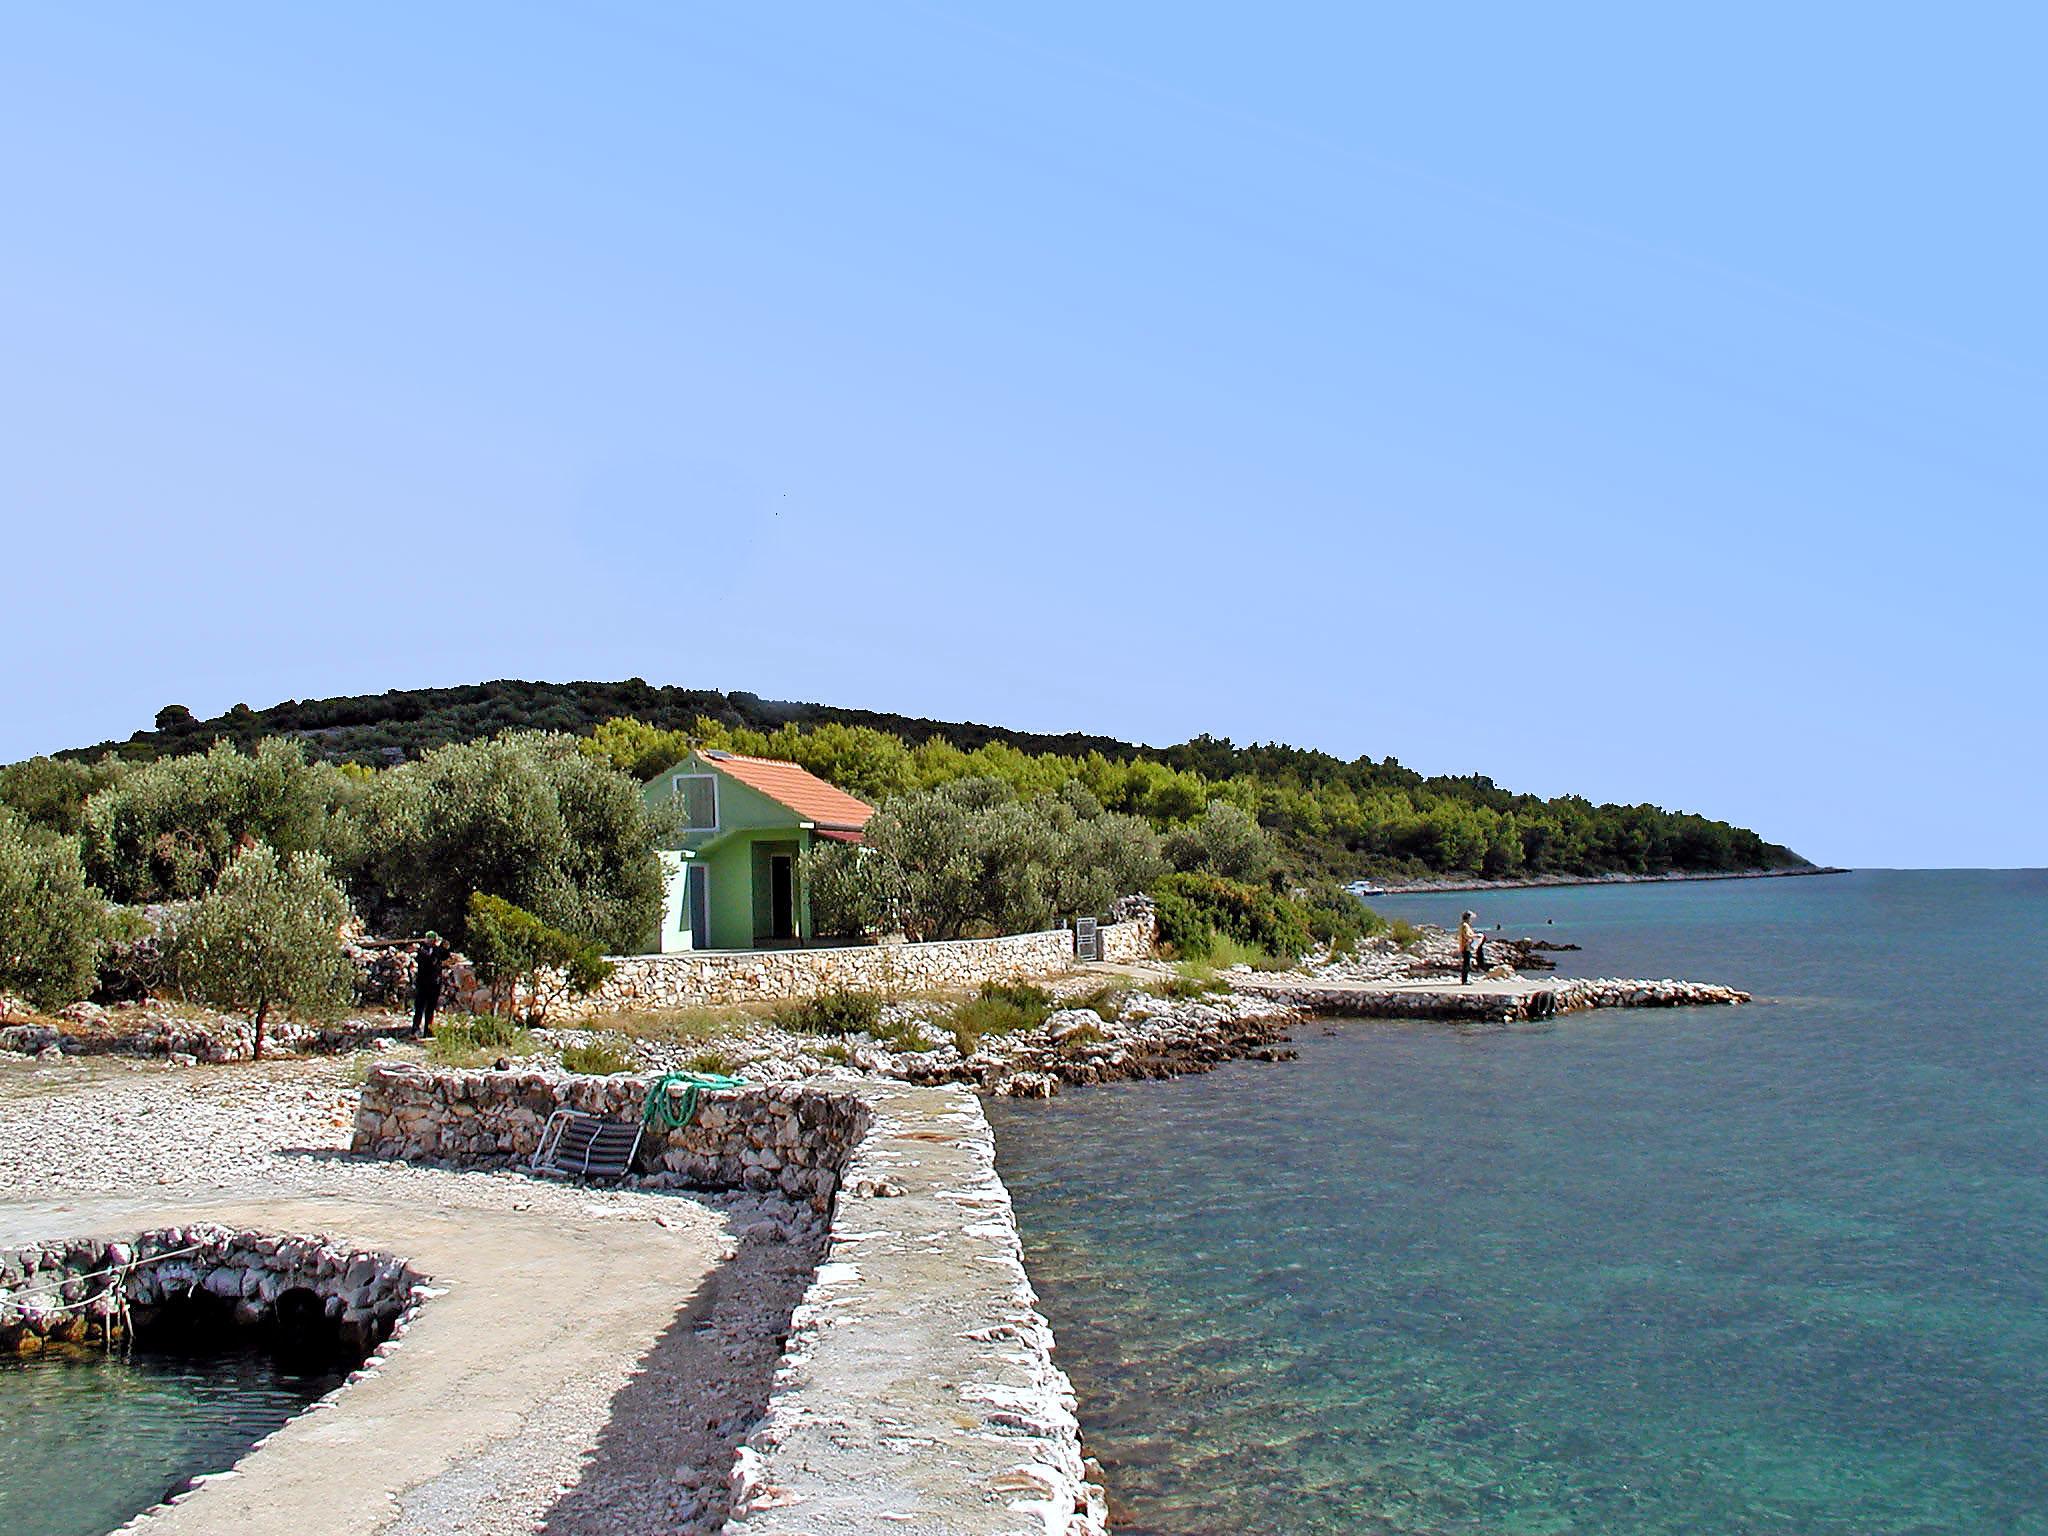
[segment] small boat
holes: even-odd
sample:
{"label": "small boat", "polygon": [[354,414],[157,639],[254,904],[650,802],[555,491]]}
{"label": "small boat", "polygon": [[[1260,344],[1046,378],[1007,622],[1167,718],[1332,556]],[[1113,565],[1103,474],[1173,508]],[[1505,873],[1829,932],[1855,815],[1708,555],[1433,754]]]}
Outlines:
{"label": "small boat", "polygon": [[1371,895],[1381,895],[1386,894],[1383,888],[1369,881],[1360,879],[1348,883],[1345,888],[1352,896],[1361,898]]}

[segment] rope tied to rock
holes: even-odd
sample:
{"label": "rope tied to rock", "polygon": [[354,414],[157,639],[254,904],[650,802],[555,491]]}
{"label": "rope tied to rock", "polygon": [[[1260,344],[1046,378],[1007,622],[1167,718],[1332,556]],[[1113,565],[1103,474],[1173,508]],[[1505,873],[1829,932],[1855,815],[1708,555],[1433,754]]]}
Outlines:
{"label": "rope tied to rock", "polygon": [[661,1074],[649,1085],[643,1110],[643,1126],[662,1131],[678,1130],[689,1125],[695,1117],[700,1092],[730,1090],[749,1086],[746,1078],[705,1072],[679,1071]]}

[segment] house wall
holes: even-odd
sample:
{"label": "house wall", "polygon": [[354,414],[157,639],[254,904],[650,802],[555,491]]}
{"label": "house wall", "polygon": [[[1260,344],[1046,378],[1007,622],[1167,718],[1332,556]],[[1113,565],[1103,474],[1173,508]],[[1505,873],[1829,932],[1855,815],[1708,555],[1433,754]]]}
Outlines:
{"label": "house wall", "polygon": [[[712,831],[688,834],[682,843],[708,871],[711,945],[713,949],[748,950],[770,930],[766,856],[755,851],[760,844],[774,845],[775,851],[797,853],[810,841],[795,812],[718,769],[717,763],[694,755],[651,778],[642,790],[643,800],[654,809],[673,800],[673,778],[680,773],[708,773],[717,780],[718,826]],[[665,935],[674,935],[682,913],[682,880],[679,861],[664,870],[669,883]],[[807,898],[798,866],[797,905],[799,936],[812,937]],[[657,948],[666,952],[680,949],[675,939],[667,936]]]}

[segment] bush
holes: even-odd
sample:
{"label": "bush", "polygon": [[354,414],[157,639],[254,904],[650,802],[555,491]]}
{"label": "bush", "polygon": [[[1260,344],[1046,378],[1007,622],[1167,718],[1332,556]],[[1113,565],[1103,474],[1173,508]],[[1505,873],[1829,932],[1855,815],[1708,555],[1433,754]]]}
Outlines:
{"label": "bush", "polygon": [[1094,1012],[1107,1023],[1114,1023],[1121,1018],[1122,1009],[1129,996],[1129,988],[1122,983],[1106,983],[1075,1001],[1073,1006],[1087,1009]]}
{"label": "bush", "polygon": [[1385,920],[1334,880],[1323,879],[1312,882],[1295,896],[1304,908],[1313,938],[1341,952],[1352,949],[1363,938],[1381,931],[1386,927]]}
{"label": "bush", "polygon": [[991,980],[983,983],[978,992],[979,999],[1003,1001],[1027,1012],[1035,1012],[1041,1021],[1050,1011],[1053,1000],[1052,995],[1046,988],[1030,982],[1018,980],[1000,981]]}
{"label": "bush", "polygon": [[637,1063],[633,1058],[612,1045],[601,1041],[569,1047],[562,1052],[562,1063],[565,1070],[576,1074],[605,1076],[637,1070]]}
{"label": "bush", "polygon": [[1404,949],[1408,948],[1421,939],[1422,935],[1420,930],[1405,920],[1396,917],[1388,923],[1388,937],[1398,946]]}
{"label": "bush", "polygon": [[11,809],[27,824],[68,836],[78,833],[85,802],[91,795],[111,785],[128,771],[128,766],[109,756],[90,764],[74,760],[39,757],[0,768],[0,805]]}
{"label": "bush", "polygon": [[478,892],[471,895],[468,907],[466,953],[502,1008],[514,1004],[522,988],[532,1003],[531,1022],[543,1021],[549,1005],[563,996],[585,995],[610,977],[614,967],[588,942],[546,924],[531,913],[497,897]]}
{"label": "bush", "polygon": [[439,930],[467,951],[469,897],[478,891],[515,905],[553,927],[611,953],[636,951],[659,927],[664,887],[649,822],[635,782],[584,752],[571,737],[527,732],[440,749],[379,777],[367,801],[362,892],[382,923]]}
{"label": "bush", "polygon": [[796,1032],[834,1036],[873,1032],[881,1017],[882,998],[870,993],[840,991],[826,993],[785,1003],[775,1010],[773,1017],[782,1027]]}
{"label": "bush", "polygon": [[1309,915],[1301,904],[1264,888],[1202,874],[1182,873],[1164,877],[1153,889],[1162,939],[1187,958],[1201,958],[1209,953],[1220,935],[1286,960],[1296,959],[1312,945]]}
{"label": "bush", "polygon": [[254,1056],[261,1058],[266,1019],[274,1006],[308,1018],[334,1017],[353,997],[354,969],[341,948],[340,931],[351,915],[345,896],[329,876],[326,861],[317,854],[297,853],[282,862],[272,849],[260,844],[238,853],[213,890],[176,925],[171,948],[172,971],[184,995],[220,1007],[250,1013],[254,1027]]}
{"label": "bush", "polygon": [[75,842],[29,826],[12,812],[0,807],[0,990],[18,993],[41,1008],[57,1008],[86,997],[93,990],[97,962],[109,933],[106,904],[88,888]]}

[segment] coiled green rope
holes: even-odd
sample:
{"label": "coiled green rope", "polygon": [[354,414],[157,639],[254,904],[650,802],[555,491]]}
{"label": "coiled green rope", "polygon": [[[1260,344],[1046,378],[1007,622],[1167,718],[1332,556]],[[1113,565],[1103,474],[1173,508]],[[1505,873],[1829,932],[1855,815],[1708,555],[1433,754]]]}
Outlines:
{"label": "coiled green rope", "polygon": [[[661,1074],[649,1085],[643,1109],[643,1126],[665,1131],[683,1128],[694,1120],[700,1092],[737,1089],[749,1085],[745,1078],[711,1073],[681,1071]],[[671,1087],[681,1087],[681,1093],[671,1096]]]}

